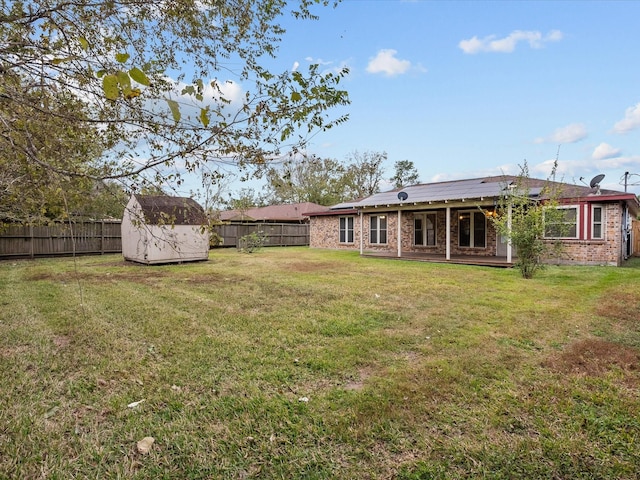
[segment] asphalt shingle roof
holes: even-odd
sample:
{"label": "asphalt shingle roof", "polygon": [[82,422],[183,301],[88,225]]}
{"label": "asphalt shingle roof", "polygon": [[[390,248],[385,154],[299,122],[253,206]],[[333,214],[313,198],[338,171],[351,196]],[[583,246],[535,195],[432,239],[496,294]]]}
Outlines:
{"label": "asphalt shingle roof", "polygon": [[[501,197],[507,187],[519,181],[517,176],[498,176],[424,184],[414,185],[375,194],[366,198],[333,206],[331,209],[372,207],[386,205],[395,205],[415,203],[442,202]],[[589,187],[529,178],[527,182],[528,193],[533,198],[540,198],[545,186],[554,186],[561,189],[560,198],[573,198],[584,197],[595,194],[596,189]],[[601,195],[614,195],[622,193],[610,190],[602,190]],[[397,195],[403,191],[406,195],[406,199],[402,200]]]}
{"label": "asphalt shingle roof", "polygon": [[144,216],[145,222],[150,225],[166,224],[185,225],[204,225],[206,222],[206,217],[203,209],[194,199],[183,197],[174,197],[162,195],[134,195],[140,205]]}
{"label": "asphalt shingle roof", "polygon": [[282,221],[286,222],[297,221],[303,221],[307,219],[308,213],[329,210],[329,208],[312,202],[302,202],[304,203],[274,205],[263,207],[258,207],[250,208],[244,211],[234,210],[224,211],[220,213],[220,219],[224,221],[238,220],[241,221]]}

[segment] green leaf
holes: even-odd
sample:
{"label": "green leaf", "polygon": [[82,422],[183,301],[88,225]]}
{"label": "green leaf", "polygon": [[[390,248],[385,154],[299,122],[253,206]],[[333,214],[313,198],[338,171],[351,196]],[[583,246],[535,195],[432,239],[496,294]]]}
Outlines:
{"label": "green leaf", "polygon": [[124,63],[129,59],[130,55],[126,53],[118,53],[120,54],[116,54],[115,57],[116,61],[120,63]]}
{"label": "green leaf", "polygon": [[146,86],[150,86],[150,82],[148,78],[144,72],[135,66],[134,68],[130,69],[129,71],[129,75],[133,80],[142,85]]}
{"label": "green leaf", "polygon": [[301,101],[302,97],[300,93],[298,92],[292,92],[291,96],[291,100],[294,102],[298,102]]}
{"label": "green leaf", "polygon": [[174,100],[168,99],[167,102],[171,111],[173,119],[177,123],[181,120],[181,115],[178,103]]}
{"label": "green leaf", "polygon": [[117,100],[119,96],[118,80],[117,76],[113,74],[110,74],[103,77],[103,90],[105,95],[107,99],[112,100]]}
{"label": "green leaf", "polygon": [[205,128],[208,126],[210,121],[208,113],[208,107],[206,108],[201,108],[200,114],[199,118]]}
{"label": "green leaf", "polygon": [[79,41],[81,48],[86,51],[87,50],[89,46],[89,42],[83,37],[79,37],[78,41]]}
{"label": "green leaf", "polygon": [[65,57],[63,58],[54,58],[51,62],[52,64],[57,65],[72,60],[72,57]]}
{"label": "green leaf", "polygon": [[131,82],[128,73],[122,71],[118,71],[116,75],[121,89],[125,94],[128,94],[131,90]]}

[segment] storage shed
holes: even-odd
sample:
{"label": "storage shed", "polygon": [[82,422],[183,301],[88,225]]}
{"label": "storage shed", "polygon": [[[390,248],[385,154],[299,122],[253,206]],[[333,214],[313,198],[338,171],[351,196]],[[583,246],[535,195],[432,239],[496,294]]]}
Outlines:
{"label": "storage shed", "polygon": [[207,260],[209,252],[209,232],[202,227],[207,223],[204,210],[197,202],[190,198],[155,195],[132,195],[125,209],[122,222],[122,252],[126,260],[147,264],[172,263]]}

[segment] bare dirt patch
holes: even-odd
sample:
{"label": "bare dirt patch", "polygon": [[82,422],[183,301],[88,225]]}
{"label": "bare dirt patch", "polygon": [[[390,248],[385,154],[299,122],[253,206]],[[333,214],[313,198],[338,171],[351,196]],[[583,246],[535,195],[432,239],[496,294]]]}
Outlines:
{"label": "bare dirt patch", "polygon": [[359,391],[364,388],[366,381],[372,374],[371,368],[361,368],[358,373],[355,377],[349,379],[344,385],[344,390]]}
{"label": "bare dirt patch", "polygon": [[619,291],[608,294],[601,300],[596,310],[597,314],[621,323],[625,326],[640,328],[640,298],[636,292],[630,291]]}
{"label": "bare dirt patch", "polygon": [[0,358],[7,358],[9,359],[13,357],[17,357],[22,356],[30,352],[30,347],[27,345],[18,345],[16,346],[0,347]]}
{"label": "bare dirt patch", "polygon": [[569,345],[560,353],[551,357],[543,362],[544,366],[558,372],[580,375],[601,376],[615,368],[619,369],[625,373],[625,379],[639,385],[638,373],[640,369],[640,353],[637,349],[600,339],[586,339]]}
{"label": "bare dirt patch", "polygon": [[169,276],[163,272],[151,272],[147,270],[133,270],[128,272],[111,272],[101,273],[73,272],[49,273],[40,273],[32,275],[27,279],[31,281],[50,281],[68,283],[79,281],[94,282],[102,283],[107,282],[128,281],[145,284],[154,283],[155,280]]}
{"label": "bare dirt patch", "polygon": [[344,269],[344,265],[336,262],[293,262],[288,264],[287,268],[292,271],[299,272],[313,272],[330,270],[337,269]]}
{"label": "bare dirt patch", "polygon": [[141,267],[128,270],[118,271],[109,271],[102,273],[81,271],[76,272],[44,273],[33,274],[27,278],[31,281],[48,281],[64,283],[72,283],[78,281],[101,284],[108,283],[129,282],[146,285],[155,285],[160,281],[167,278],[173,278],[178,282],[182,281],[198,285],[235,283],[247,280],[247,277],[236,275],[231,276],[229,275],[223,276],[211,274],[189,274],[181,275],[180,272],[171,272],[154,269],[142,265]]}
{"label": "bare dirt patch", "polygon": [[226,275],[204,274],[199,274],[195,275],[190,275],[184,279],[191,284],[199,285],[222,284],[229,284],[245,282],[250,280],[250,278],[246,276],[236,275]]}
{"label": "bare dirt patch", "polygon": [[71,340],[68,336],[60,335],[61,336],[56,336],[53,338],[53,342],[55,346],[59,349],[65,348],[69,346],[71,344]]}

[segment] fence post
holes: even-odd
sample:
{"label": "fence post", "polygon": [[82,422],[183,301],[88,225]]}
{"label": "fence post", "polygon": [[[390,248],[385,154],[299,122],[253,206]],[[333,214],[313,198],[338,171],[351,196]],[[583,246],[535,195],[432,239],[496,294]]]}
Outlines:
{"label": "fence post", "polygon": [[34,257],[34,235],[33,226],[34,225],[30,224],[29,229],[29,236],[30,234],[29,243],[29,255],[32,260]]}

